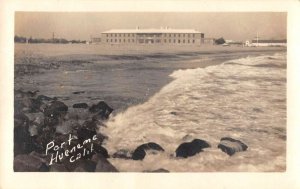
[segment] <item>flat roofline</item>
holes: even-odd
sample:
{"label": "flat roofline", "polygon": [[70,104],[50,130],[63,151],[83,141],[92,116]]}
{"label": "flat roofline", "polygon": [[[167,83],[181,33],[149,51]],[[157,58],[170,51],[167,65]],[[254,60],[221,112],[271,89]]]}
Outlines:
{"label": "flat roofline", "polygon": [[102,34],[114,33],[136,33],[134,34],[143,33],[183,33],[200,34],[204,34],[201,32],[197,31],[193,29],[114,29],[110,30],[102,32]]}

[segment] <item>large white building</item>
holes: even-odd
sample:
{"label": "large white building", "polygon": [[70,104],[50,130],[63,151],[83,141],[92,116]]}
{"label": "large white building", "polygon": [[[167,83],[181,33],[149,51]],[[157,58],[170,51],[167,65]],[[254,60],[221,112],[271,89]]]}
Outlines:
{"label": "large white building", "polygon": [[[204,39],[204,33],[202,33],[193,29],[172,29],[168,28],[154,29],[141,29],[137,28],[135,29],[114,29],[106,31],[101,33],[101,38],[92,38],[92,42],[95,43],[99,42],[107,44],[168,44],[177,45],[181,44],[190,45],[200,45],[208,41]],[[211,41],[208,42],[211,43]]]}

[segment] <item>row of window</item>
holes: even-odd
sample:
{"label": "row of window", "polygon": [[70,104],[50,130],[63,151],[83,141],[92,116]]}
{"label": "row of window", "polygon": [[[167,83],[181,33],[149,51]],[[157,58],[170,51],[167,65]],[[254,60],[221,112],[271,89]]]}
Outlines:
{"label": "row of window", "polygon": [[[182,39],[184,40],[177,39],[179,40],[175,39],[171,40],[173,39],[166,40],[168,39],[164,39],[164,43],[195,43],[195,42],[194,38],[193,40],[188,40]],[[107,43],[111,42],[111,43],[113,42],[118,43],[116,42],[122,43],[122,42],[126,43],[126,42],[130,43],[134,43],[136,41],[133,39],[122,39],[124,40],[120,39],[119,40],[117,39],[112,40],[114,39],[107,39],[106,41]],[[155,41],[153,40],[141,40],[141,39],[137,42],[142,43],[152,43]],[[155,40],[156,43],[160,43],[162,41],[160,40]]]}
{"label": "row of window", "polygon": [[[119,39],[113,39],[115,40],[111,39],[110,40],[108,39],[107,38],[106,42],[113,42],[117,43],[117,42],[121,43],[123,41],[125,44],[126,40],[126,39],[120,40],[122,39],[117,40]],[[133,43],[136,41],[133,39],[127,39],[128,44],[129,43],[132,42]]]}
{"label": "row of window", "polygon": [[[177,33],[179,34],[173,33],[175,34],[138,34],[138,36],[146,37],[151,36],[149,37],[154,37],[163,35],[165,37],[187,37],[185,36],[190,37],[195,37],[195,34],[183,34]],[[123,34],[106,34],[106,37],[133,37],[136,35],[134,34],[129,34],[131,33],[125,34],[125,33]]]}

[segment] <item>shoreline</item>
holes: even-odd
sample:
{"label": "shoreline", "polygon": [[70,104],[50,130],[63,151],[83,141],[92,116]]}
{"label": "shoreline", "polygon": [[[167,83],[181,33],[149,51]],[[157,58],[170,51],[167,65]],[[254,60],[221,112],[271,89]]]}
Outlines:
{"label": "shoreline", "polygon": [[[251,52],[255,53],[264,52],[287,51],[287,47],[254,47],[232,46],[210,45],[195,46],[183,45],[174,46],[172,45],[114,45],[92,44],[77,44],[73,45],[69,44],[15,44],[15,53],[19,50],[26,51],[31,51],[27,47],[33,48],[32,49],[31,55],[39,54],[51,57],[59,55],[123,55],[136,55],[159,54],[178,54],[183,53],[192,54],[196,53],[205,55],[209,54],[226,53],[236,53]],[[42,50],[38,49],[42,46],[45,48]],[[78,49],[80,50],[80,54],[78,54]],[[52,49],[54,45],[56,48]],[[67,49],[64,47],[68,47]]]}
{"label": "shoreline", "polygon": [[[15,141],[16,148],[15,155],[15,167],[22,171],[23,165],[27,163],[32,164],[34,172],[44,170],[45,166],[44,162],[49,160],[43,154],[45,146],[51,140],[62,142],[66,141],[69,133],[82,137],[77,139],[75,144],[82,142],[86,138],[92,138],[97,135],[98,140],[93,144],[97,150],[95,155],[89,156],[85,159],[75,164],[71,164],[63,162],[54,166],[48,166],[46,163],[46,171],[88,171],[92,170],[109,172],[119,170],[124,171],[123,169],[116,166],[113,161],[127,157],[131,152],[127,151],[116,154],[112,154],[111,148],[107,148],[104,142],[109,136],[102,132],[96,132],[101,127],[105,127],[109,115],[114,116],[120,113],[124,113],[129,108],[146,102],[155,95],[163,88],[175,80],[171,75],[174,71],[190,69],[203,68],[218,65],[229,60],[237,59],[252,56],[259,56],[265,54],[273,54],[284,51],[284,49],[278,50],[272,48],[261,51],[249,51],[236,49],[229,52],[225,51],[220,52],[210,51],[203,54],[196,52],[188,52],[182,53],[174,52],[170,55],[155,51],[150,51],[135,55],[131,54],[116,54],[108,56],[99,55],[95,58],[88,54],[83,54],[81,60],[77,59],[82,55],[52,55],[59,58],[58,59],[34,57],[37,55],[32,53],[28,61],[24,65],[27,63],[31,66],[40,65],[46,66],[41,68],[37,66],[37,71],[44,69],[45,73],[49,72],[57,74],[51,76],[51,82],[54,86],[48,87],[47,91],[51,91],[55,95],[50,95],[42,90],[48,86],[41,84],[37,85],[33,83],[29,84],[32,88],[24,87],[23,90],[17,90],[16,83],[20,86],[24,86],[22,77],[37,81],[41,77],[45,77],[44,79],[49,80],[49,76],[44,76],[44,74],[39,72],[36,75],[26,74],[21,77],[15,77],[15,123]],[[78,88],[67,88],[76,84],[70,78],[71,83],[55,83],[56,76],[62,76],[63,79],[73,76],[69,72],[74,71],[75,75],[72,77],[76,78],[80,76],[76,71],[83,68],[87,69],[87,73],[98,70],[95,74],[97,76],[106,73],[108,68],[114,74],[123,73],[129,70],[134,70],[133,74],[142,73],[141,75],[125,75],[116,80],[110,81],[116,77],[109,78],[106,82],[111,84],[121,81],[134,77],[134,81],[139,80],[146,76],[144,72],[151,77],[145,79],[145,81],[158,79],[151,91],[145,96],[130,104],[126,104],[124,109],[115,105],[113,101],[123,101],[124,99],[118,96],[114,100],[114,95],[118,95],[120,91],[112,92],[108,90],[114,85],[103,87],[107,91],[107,96],[96,87],[96,91],[92,91],[89,86],[85,88],[83,81],[79,79]],[[136,95],[138,97],[145,92],[145,88],[139,82],[131,84],[134,90],[141,87]],[[64,88],[58,90],[65,92],[63,96],[56,95],[55,86]],[[27,161],[36,161],[36,159],[42,162],[39,167],[34,167],[35,164]],[[53,64],[53,60],[59,61],[58,67],[46,67]],[[24,141],[20,140],[21,133],[25,133],[25,150],[24,148]],[[106,164],[109,168],[105,170],[100,169],[102,164]],[[92,77],[91,81],[98,83],[102,81]],[[173,116],[178,116],[177,111],[169,113]],[[145,166],[143,171],[151,170],[151,167],[147,168]],[[125,84],[121,91],[129,87]],[[151,74],[160,72],[158,76]],[[144,83],[145,86],[154,83]],[[96,59],[103,56],[105,59]],[[86,166],[88,165],[93,165],[87,169]],[[131,53],[131,51],[126,51],[126,53]],[[122,86],[122,81],[118,86]],[[40,93],[35,91],[40,89]],[[54,118],[50,116],[54,114]],[[90,151],[93,151],[92,146]],[[33,153],[30,151],[34,149]]]}

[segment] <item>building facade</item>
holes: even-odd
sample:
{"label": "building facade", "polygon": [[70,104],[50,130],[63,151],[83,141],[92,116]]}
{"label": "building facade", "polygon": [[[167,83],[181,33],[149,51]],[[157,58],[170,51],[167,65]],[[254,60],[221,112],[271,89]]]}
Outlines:
{"label": "building facade", "polygon": [[167,28],[163,29],[141,29],[137,28],[137,29],[126,30],[120,29],[121,30],[115,29],[107,31],[101,33],[101,43],[110,44],[168,44],[177,45],[181,44],[190,45],[200,45],[204,43],[204,33],[202,33],[192,29],[171,29]]}

